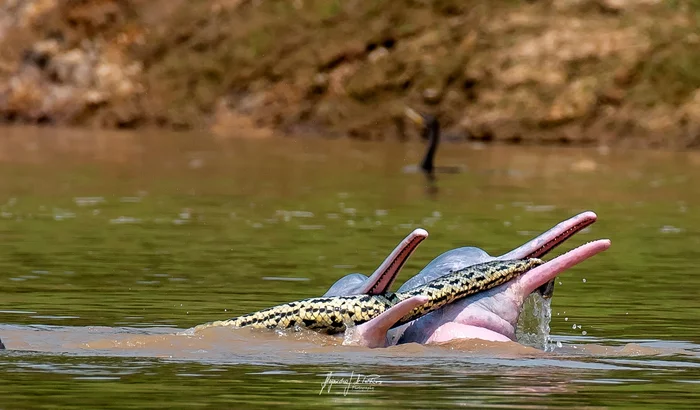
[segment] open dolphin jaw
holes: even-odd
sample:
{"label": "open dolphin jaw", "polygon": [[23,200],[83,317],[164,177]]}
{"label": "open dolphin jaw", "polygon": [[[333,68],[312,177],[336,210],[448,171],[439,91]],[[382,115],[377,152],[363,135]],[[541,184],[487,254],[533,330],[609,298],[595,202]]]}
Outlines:
{"label": "open dolphin jaw", "polygon": [[389,289],[396,279],[402,268],[410,256],[421,242],[428,237],[428,233],[425,229],[417,228],[403,240],[377,269],[375,273],[381,272],[379,278],[375,281],[369,280],[368,283],[372,285],[361,293],[373,294],[382,293]]}
{"label": "open dolphin jaw", "polygon": [[[545,261],[545,263],[532,269],[521,276],[519,280],[522,280],[528,276],[534,276],[540,271],[550,269],[557,271],[557,275],[595,255],[609,248],[611,243],[609,239],[599,239],[588,242],[570,250],[550,260]],[[553,267],[554,264],[560,264],[560,266]]]}
{"label": "open dolphin jaw", "polygon": [[[586,211],[572,217],[562,222],[528,242],[513,250],[497,258],[500,259],[514,259],[538,257],[542,257],[577,233],[591,225],[597,221],[597,215],[591,211]],[[542,297],[547,298],[551,298],[554,290],[554,278],[550,281],[542,285],[538,290]],[[528,248],[534,246],[543,239],[547,241],[543,245],[537,246],[532,252],[523,253]],[[555,235],[548,240],[547,236]]]}
{"label": "open dolphin jaw", "polygon": [[323,296],[342,296],[362,294],[377,295],[387,292],[398,276],[402,268],[408,259],[416,249],[420,243],[428,237],[428,232],[424,229],[418,228],[414,230],[399,243],[372,274],[368,277],[360,273],[353,273],[345,276],[334,283]]}
{"label": "open dolphin jaw", "polygon": [[[591,225],[597,221],[597,215],[591,211],[586,211],[557,224],[557,225],[528,242],[513,250],[499,257],[499,259],[518,259],[525,258],[542,257],[577,233]],[[521,255],[521,250],[526,248],[537,241],[553,232],[561,230],[559,233],[532,251]],[[570,223],[572,225],[567,227]]]}
{"label": "open dolphin jaw", "polygon": [[527,254],[527,258],[539,258],[545,255],[550,251],[568,239],[575,234],[581,231],[594,223],[595,219],[582,222],[567,230],[550,241],[543,245],[535,251],[528,255]]}

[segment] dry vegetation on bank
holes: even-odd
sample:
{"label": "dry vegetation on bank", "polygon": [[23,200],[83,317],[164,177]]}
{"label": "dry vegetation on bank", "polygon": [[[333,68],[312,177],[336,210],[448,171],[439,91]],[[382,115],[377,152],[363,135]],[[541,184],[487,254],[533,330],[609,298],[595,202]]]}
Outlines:
{"label": "dry vegetation on bank", "polygon": [[153,126],[179,129],[209,127],[223,135],[324,135],[374,139],[404,137],[402,111],[406,105],[436,113],[452,134],[465,139],[519,143],[597,144],[679,148],[700,147],[700,4],[695,0],[561,0],[539,1],[491,0],[396,0],[6,0],[0,7],[0,115],[6,122],[32,122],[120,128]]}

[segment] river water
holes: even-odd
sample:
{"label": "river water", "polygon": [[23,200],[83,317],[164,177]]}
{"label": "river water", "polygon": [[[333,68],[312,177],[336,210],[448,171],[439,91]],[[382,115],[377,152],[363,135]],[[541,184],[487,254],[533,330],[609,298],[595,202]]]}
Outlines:
{"label": "river water", "polygon": [[[434,187],[428,187],[422,175],[402,172],[405,166],[420,161],[422,145],[310,139],[220,140],[207,135],[12,128],[0,130],[0,337],[8,349],[0,353],[0,408],[123,408],[238,407],[331,408],[577,407],[582,408],[695,407],[700,391],[700,273],[696,265],[700,257],[700,154],[460,145],[442,144],[437,164],[464,166],[467,172],[439,176]],[[305,333],[247,332],[216,329],[198,337],[178,336],[174,333],[200,323],[232,317],[284,302],[320,295],[336,280],[349,272],[371,273],[398,241],[418,226],[431,233],[404,268],[398,282],[410,277],[441,252],[460,246],[478,246],[494,254],[504,253],[580,211],[595,210],[600,220],[556,250],[554,255],[593,239],[611,238],[611,249],[566,272],[558,280],[551,306],[551,333],[547,342],[501,343],[462,341],[439,346],[403,345],[380,350],[341,345],[341,339]]]}

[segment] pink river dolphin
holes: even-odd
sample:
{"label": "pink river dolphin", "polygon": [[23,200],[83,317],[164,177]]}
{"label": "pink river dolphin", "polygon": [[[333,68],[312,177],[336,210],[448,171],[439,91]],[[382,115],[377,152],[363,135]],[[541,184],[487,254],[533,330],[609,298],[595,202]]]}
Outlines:
{"label": "pink river dolphin", "polygon": [[[346,343],[371,347],[381,347],[402,343],[439,343],[457,339],[482,339],[492,341],[514,341],[517,322],[525,299],[536,290],[546,297],[552,297],[554,278],[569,268],[609,248],[611,243],[609,239],[600,239],[582,245],[541,265],[502,285],[460,300],[402,326],[394,328],[395,323],[413,309],[428,300],[422,296],[417,296],[401,302],[377,317],[346,332]],[[595,213],[587,211],[560,223],[549,230],[506,254],[494,258],[480,248],[466,247],[450,250],[437,257],[416,275],[404,283],[398,291],[404,291],[423,285],[435,279],[468,266],[493,260],[506,260],[542,257],[569,238],[595,222],[597,218]],[[416,229],[403,240],[369,278],[358,273],[345,276],[334,284],[325,295],[332,296],[359,294],[381,294],[388,291],[408,258],[428,235],[424,229]]]}

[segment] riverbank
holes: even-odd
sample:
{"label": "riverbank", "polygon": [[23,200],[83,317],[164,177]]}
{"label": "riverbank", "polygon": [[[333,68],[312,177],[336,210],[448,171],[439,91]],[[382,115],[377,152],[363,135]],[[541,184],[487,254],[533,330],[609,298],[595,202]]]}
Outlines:
{"label": "riverbank", "polygon": [[438,114],[447,134],[456,139],[527,144],[601,145],[681,149],[700,147],[700,12],[688,1],[664,2],[653,0],[501,1],[337,1],[321,0],[273,1],[215,0],[191,2],[180,0],[8,0],[0,8],[0,118],[7,123],[36,123],[105,128],[157,127],[171,129],[209,128],[223,137],[250,136],[256,137],[317,135],[378,140],[416,137],[401,114],[406,106]]}

